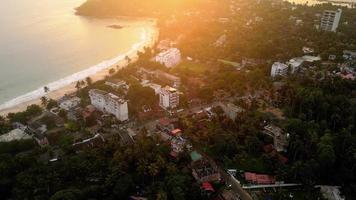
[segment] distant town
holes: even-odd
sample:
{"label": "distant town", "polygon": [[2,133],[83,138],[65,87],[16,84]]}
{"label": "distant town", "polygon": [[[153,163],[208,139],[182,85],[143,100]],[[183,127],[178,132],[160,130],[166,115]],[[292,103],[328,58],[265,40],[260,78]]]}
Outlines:
{"label": "distant town", "polygon": [[272,0],[225,0],[213,11],[194,9],[162,16],[158,14],[160,35],[156,44],[139,53],[137,62],[126,57],[128,65],[122,68],[118,66],[110,69],[105,79],[95,82],[89,77],[76,83],[76,91],[65,95],[59,99],[41,98],[41,105],[31,105],[24,112],[12,113],[0,118],[0,150],[1,162],[0,191],[5,199],[130,199],[138,200],[153,199],[191,199],[237,200],[268,199],[322,199],[333,200],[354,199],[356,192],[356,100],[356,20],[355,9],[324,4],[311,7]]}

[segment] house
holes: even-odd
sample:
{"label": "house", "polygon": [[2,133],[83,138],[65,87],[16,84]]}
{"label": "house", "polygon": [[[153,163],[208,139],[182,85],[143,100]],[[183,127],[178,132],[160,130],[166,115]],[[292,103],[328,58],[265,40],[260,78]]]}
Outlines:
{"label": "house", "polygon": [[1,135],[0,136],[0,142],[8,142],[16,140],[20,140],[31,139],[32,137],[26,133],[24,129],[21,129],[17,128],[5,134]]}
{"label": "house", "polygon": [[183,138],[179,136],[177,137],[172,137],[170,141],[171,149],[170,155],[175,158],[179,155],[179,153],[183,152],[186,142],[187,141]]}
{"label": "house", "polygon": [[307,47],[303,47],[302,50],[304,54],[310,54],[314,53],[314,49],[312,48]]}
{"label": "house", "polygon": [[126,83],[125,81],[117,79],[111,79],[107,81],[106,80],[105,85],[107,85],[111,87],[116,90],[123,89],[124,91],[128,91],[129,87]]}
{"label": "house", "polygon": [[290,61],[286,63],[291,67],[291,73],[294,73],[299,70],[305,61],[302,57],[295,57],[297,58],[293,58],[289,60]]}
{"label": "house", "polygon": [[237,118],[238,114],[240,114],[244,112],[245,110],[242,108],[232,103],[227,103],[219,102],[218,104],[222,109],[227,117],[228,117],[232,120],[235,120]]}
{"label": "house", "polygon": [[172,43],[173,43],[171,40],[167,39],[163,40],[162,40],[158,43],[157,48],[158,50],[163,51],[161,50],[166,50],[172,47]]}
{"label": "house", "polygon": [[164,72],[160,70],[156,70],[154,73],[155,77],[161,81],[175,88],[179,88],[181,83],[181,79],[178,77],[168,73]]}
{"label": "house", "polygon": [[125,121],[129,119],[128,115],[128,111],[127,100],[126,100],[115,95],[114,94],[103,91],[101,90],[93,89],[89,91],[89,95],[91,102],[91,103],[94,107],[102,112],[107,113],[113,114],[119,121]]}
{"label": "house", "polygon": [[288,134],[284,133],[284,131],[280,128],[276,126],[272,125],[266,125],[264,128],[264,129],[263,133],[272,137],[273,139],[274,147],[278,152],[285,151],[288,145]]}
{"label": "house", "polygon": [[213,161],[206,158],[202,156],[202,155],[195,151],[194,151],[190,154],[192,161],[191,166],[192,170],[192,174],[195,179],[199,182],[203,183],[204,182],[216,182],[221,180],[221,175],[219,172],[217,165]]}
{"label": "house", "polygon": [[248,172],[245,172],[244,175],[246,181],[257,184],[274,184],[276,181],[276,177],[274,176],[264,174],[260,174]]}
{"label": "house", "polygon": [[71,110],[75,108],[80,105],[81,99],[79,97],[73,96],[65,96],[59,100],[58,103],[58,104],[60,108],[65,110],[67,111]]}
{"label": "house", "polygon": [[151,83],[147,80],[143,80],[141,83],[142,86],[145,87],[149,87],[154,90],[155,94],[156,95],[158,95],[159,94],[162,87],[161,85],[153,83]]}
{"label": "house", "polygon": [[105,140],[103,136],[99,134],[96,134],[96,135],[90,138],[77,142],[73,144],[72,145],[76,152],[81,151],[83,151],[82,150],[94,148],[102,146],[105,142]]}
{"label": "house", "polygon": [[166,118],[162,118],[158,120],[157,127],[158,130],[164,131],[168,133],[170,133],[173,129],[174,131],[174,126],[171,121],[170,119]]}
{"label": "house", "polygon": [[178,65],[181,61],[181,53],[179,49],[175,48],[170,48],[170,49],[163,51],[157,55],[154,59],[157,62],[162,64],[168,68],[174,67],[174,66]]}
{"label": "house", "polygon": [[286,76],[288,72],[288,65],[284,64],[285,63],[275,62],[272,66],[271,71],[271,75],[272,77],[281,76]]}
{"label": "house", "polygon": [[341,187],[340,186],[336,186],[320,185],[316,185],[315,188],[320,188],[320,191],[325,199],[330,200],[345,200],[345,197],[342,196],[340,190]]}
{"label": "house", "polygon": [[159,97],[159,103],[160,107],[161,107],[166,110],[178,107],[179,103],[179,94],[177,90],[177,89],[167,86],[160,90]]}
{"label": "house", "polygon": [[82,116],[85,121],[93,116],[94,112],[95,114],[96,108],[92,105],[88,105],[82,112]]}
{"label": "house", "polygon": [[175,137],[178,136],[180,136],[182,132],[181,129],[175,129],[171,131],[170,134]]}
{"label": "house", "polygon": [[343,53],[343,58],[346,60],[355,60],[356,58],[356,52],[347,50],[344,50]]}

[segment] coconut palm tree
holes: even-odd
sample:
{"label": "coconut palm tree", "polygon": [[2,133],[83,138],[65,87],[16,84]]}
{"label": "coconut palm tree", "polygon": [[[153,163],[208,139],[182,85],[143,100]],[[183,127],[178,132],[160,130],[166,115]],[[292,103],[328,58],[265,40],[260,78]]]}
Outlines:
{"label": "coconut palm tree", "polygon": [[44,85],[44,89],[43,87],[45,93],[48,93],[50,91],[49,87],[45,86]]}
{"label": "coconut palm tree", "polygon": [[41,96],[41,105],[44,107],[46,107],[48,103],[48,101],[47,97],[43,96],[42,98]]}
{"label": "coconut palm tree", "polygon": [[86,80],[87,85],[92,85],[92,79],[89,77],[87,77]]}
{"label": "coconut palm tree", "polygon": [[128,56],[126,56],[125,59],[129,65],[130,61],[131,63],[131,58]]}

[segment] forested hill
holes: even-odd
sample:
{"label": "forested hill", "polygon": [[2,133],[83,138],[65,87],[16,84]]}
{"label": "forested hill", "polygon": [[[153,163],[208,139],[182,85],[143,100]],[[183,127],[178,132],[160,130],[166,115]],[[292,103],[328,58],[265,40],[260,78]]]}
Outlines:
{"label": "forested hill", "polygon": [[195,11],[197,10],[211,12],[213,11],[216,12],[216,8],[220,6],[221,7],[226,0],[88,0],[83,4],[77,8],[77,14],[81,15],[96,16],[100,17],[111,16],[125,16],[148,17],[155,17],[170,14],[172,14],[183,11]]}

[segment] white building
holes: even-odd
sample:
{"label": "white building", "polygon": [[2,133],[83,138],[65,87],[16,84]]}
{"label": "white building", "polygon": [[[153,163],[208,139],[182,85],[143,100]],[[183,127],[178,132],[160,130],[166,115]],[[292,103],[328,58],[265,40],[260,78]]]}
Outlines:
{"label": "white building", "polygon": [[305,60],[304,59],[300,57],[298,57],[290,59],[288,63],[287,63],[291,68],[291,73],[294,73],[301,67]]}
{"label": "white building", "polygon": [[113,80],[109,80],[105,82],[105,85],[107,85],[111,87],[116,90],[121,89],[128,90],[129,88],[129,87],[126,83],[125,81],[116,79],[111,79]]}
{"label": "white building", "polygon": [[75,97],[64,97],[60,100],[59,101],[59,107],[67,111],[71,110],[75,108],[80,105],[81,99],[79,97],[73,96]]}
{"label": "white building", "polygon": [[331,31],[336,32],[337,29],[339,24],[342,12],[342,10],[340,9],[336,10],[338,11],[325,10],[321,19],[321,23],[320,26],[321,30],[327,31]]}
{"label": "white building", "polygon": [[160,90],[159,97],[159,104],[162,108],[167,109],[174,108],[178,106],[179,104],[179,95],[178,91],[174,88],[167,86]]}
{"label": "white building", "polygon": [[89,91],[89,95],[91,102],[91,104],[99,110],[103,112],[108,113],[115,115],[118,120],[123,121],[128,120],[128,108],[127,101],[111,93],[106,92],[101,90],[93,89]]}
{"label": "white building", "polygon": [[236,119],[238,115],[239,114],[243,113],[245,110],[240,107],[235,105],[236,104],[229,103],[225,103],[219,102],[219,105],[222,109],[227,117],[228,117],[232,120],[236,120]]}
{"label": "white building", "polygon": [[16,140],[31,139],[32,137],[26,133],[25,132],[24,130],[19,129],[15,129],[11,131],[6,134],[0,135],[0,142],[8,142]]}
{"label": "white building", "polygon": [[272,65],[271,72],[271,76],[274,77],[278,75],[281,76],[286,76],[288,72],[288,65],[284,64],[285,63],[276,62]]}
{"label": "white building", "polygon": [[169,68],[173,67],[177,65],[181,62],[181,54],[179,49],[175,48],[171,48],[158,54],[154,59],[155,61],[164,65]]}

